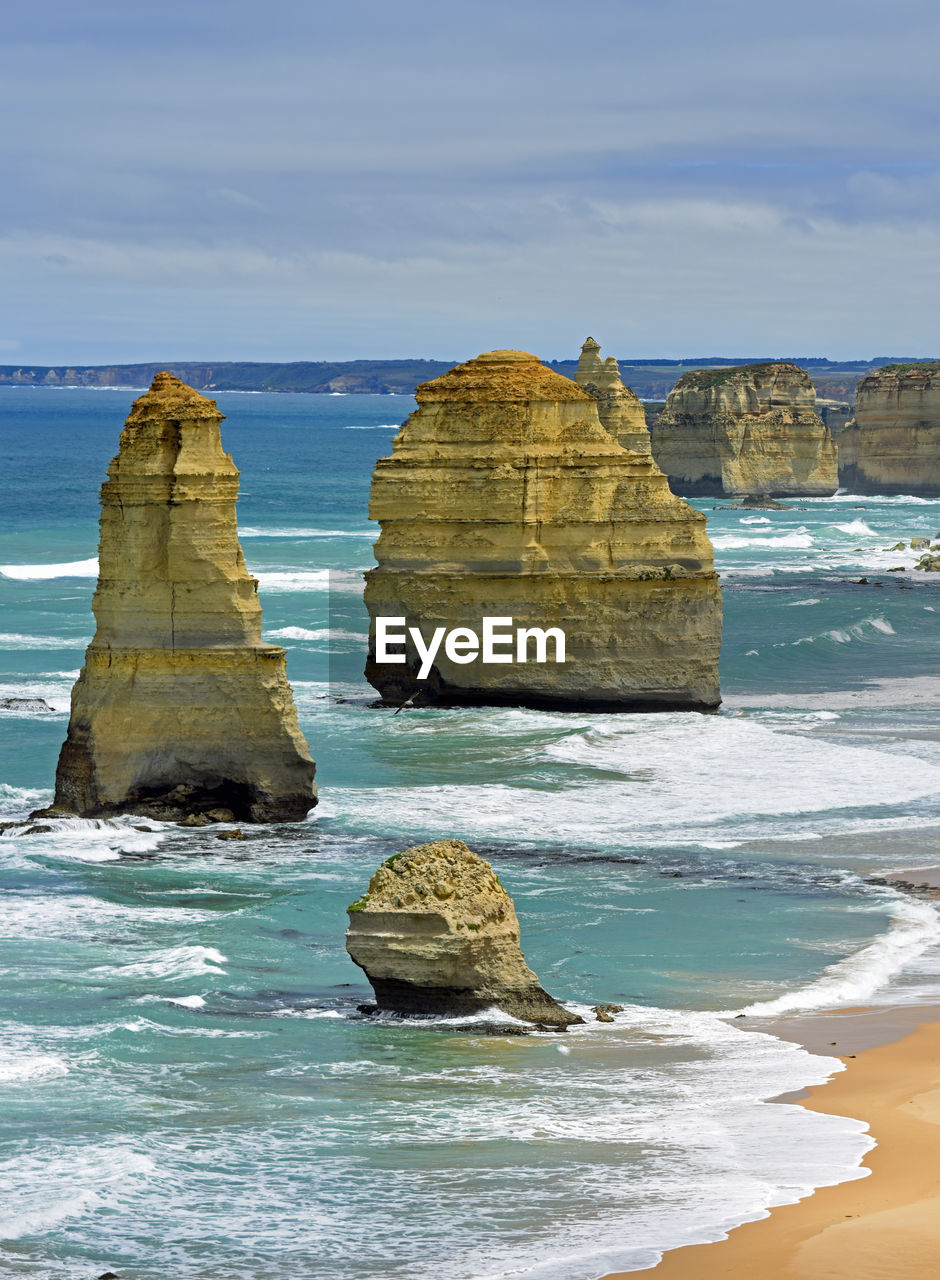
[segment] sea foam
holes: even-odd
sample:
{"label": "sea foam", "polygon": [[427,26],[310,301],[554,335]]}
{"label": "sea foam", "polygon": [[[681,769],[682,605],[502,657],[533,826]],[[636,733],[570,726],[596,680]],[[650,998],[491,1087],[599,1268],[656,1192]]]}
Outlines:
{"label": "sea foam", "polygon": [[97,577],[99,571],[97,558],[72,562],[51,564],[0,565],[0,575],[14,580],[33,581],[68,577],[91,578]]}

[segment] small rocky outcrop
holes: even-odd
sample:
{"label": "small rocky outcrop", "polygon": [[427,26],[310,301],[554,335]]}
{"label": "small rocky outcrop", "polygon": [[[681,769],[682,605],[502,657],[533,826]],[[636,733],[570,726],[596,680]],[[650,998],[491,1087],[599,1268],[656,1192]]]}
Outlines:
{"label": "small rocky outcrop", "polygon": [[53,712],[53,708],[42,697],[26,696],[2,696],[0,700],[0,709],[21,712],[41,712],[48,713]]}
{"label": "small rocky outcrop", "polygon": [[838,487],[837,451],[830,431],[815,410],[815,391],[808,374],[791,363],[775,362],[765,364],[693,371],[683,376],[671,391],[653,432],[653,455],[675,492],[685,495],[733,496],[766,495],[771,497],[832,495]]}
{"label": "small rocky outcrop", "polygon": [[840,484],[856,492],[870,494],[910,494],[929,497],[940,496],[940,361],[890,365],[869,374],[859,383],[856,393],[855,415],[838,438]]}
{"label": "small rocky outcrop", "polygon": [[633,391],[622,382],[617,361],[611,356],[601,360],[600,346],[592,337],[588,337],[582,347],[574,380],[595,398],[601,423],[625,449],[647,455],[651,452],[650,436],[643,404]]}
{"label": "small rocky outcrop", "polygon": [[[370,513],[383,530],[373,550],[379,565],[366,574],[365,600],[372,621],[366,676],[389,706],[469,703],[629,710],[713,708],[720,702],[718,667],[722,601],[704,516],[674,495],[649,453],[625,450],[600,423],[598,401],[581,387],[521,351],[494,351],[467,362],[417,389],[418,407],[394,438],[392,456],[380,459],[373,474]],[[494,663],[462,656],[442,644],[428,667],[411,639],[404,641],[403,662],[378,661],[377,619],[400,618],[428,644],[433,635],[466,629],[478,636],[485,617],[505,619],[517,635],[516,648]],[[566,659],[558,663],[554,641],[526,646],[519,661],[518,631],[563,629]]]}
{"label": "small rocky outcrop", "polygon": [[129,812],[196,823],[220,819],[256,822],[301,820],[316,802],[313,762],[300,729],[285,671],[285,649],[261,641],[261,613],[256,581],[247,571],[237,535],[236,512],[239,473],[220,441],[221,414],[214,403],[166,372],[133,405],[103,487],[98,585],[93,604],[98,627],[73,692],[68,735],[59,757],[53,812],[93,816]]}
{"label": "small rocky outcrop", "polygon": [[559,1031],[584,1019],[566,1010],[542,988],[520,950],[520,929],[513,904],[490,865],[460,841],[448,840],[412,847],[388,859],[371,878],[367,892],[348,908],[347,952],[365,972],[375,992],[378,1009],[405,1015],[464,1016],[495,1007],[514,1018]]}

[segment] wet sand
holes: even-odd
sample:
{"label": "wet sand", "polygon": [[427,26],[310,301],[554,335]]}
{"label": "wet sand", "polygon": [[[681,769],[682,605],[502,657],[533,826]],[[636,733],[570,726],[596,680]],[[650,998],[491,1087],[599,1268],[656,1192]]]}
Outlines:
{"label": "wet sand", "polygon": [[744,1030],[765,1031],[805,1045],[810,1051],[841,1058],[847,1068],[825,1085],[780,1099],[823,1112],[865,1119],[878,1145],[862,1161],[870,1176],[819,1189],[796,1204],[774,1208],[768,1216],[735,1229],[723,1241],[669,1251],[657,1267],[606,1278],[616,1280],[647,1276],[654,1280],[929,1280],[940,1275],[940,1005],[837,1010],[773,1021],[748,1019]]}

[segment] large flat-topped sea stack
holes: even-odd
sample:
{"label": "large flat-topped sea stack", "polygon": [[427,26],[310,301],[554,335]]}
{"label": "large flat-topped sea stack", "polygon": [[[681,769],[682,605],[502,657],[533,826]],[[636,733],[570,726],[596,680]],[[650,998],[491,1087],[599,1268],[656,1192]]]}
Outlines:
{"label": "large flat-topped sea stack", "polygon": [[600,354],[600,345],[589,336],[583,345],[574,380],[596,399],[600,420],[604,426],[625,449],[646,454],[651,452],[650,435],[642,403],[633,391],[622,382],[616,359],[611,356],[602,361]]}
{"label": "large flat-topped sea stack", "polygon": [[855,415],[839,438],[839,471],[841,483],[856,492],[940,496],[940,361],[887,366],[866,376],[857,387]]}
{"label": "large flat-topped sea stack", "polygon": [[[383,528],[375,549],[378,567],[368,572],[365,597],[372,621],[367,677],[387,703],[490,703],[577,708],[712,708],[720,702],[717,668],[721,625],[720,592],[703,515],[675,497],[651,457],[625,451],[602,426],[593,397],[525,352],[497,351],[480,356],[417,388],[418,407],[394,439],[392,456],[379,460],[373,476],[370,514]],[[513,628],[562,628],[566,634],[566,662],[533,660],[492,662],[454,660],[441,648],[425,679],[417,679],[421,663],[411,640],[401,665],[377,661],[376,618],[403,618],[428,641],[436,629],[467,628],[479,634],[483,618],[511,618]]]}
{"label": "large flat-topped sea stack", "polygon": [[561,1030],[584,1019],[566,1010],[543,989],[521,953],[519,924],[512,901],[489,864],[460,841],[448,840],[411,847],[387,860],[371,878],[367,892],[350,906],[346,946],[352,960],[364,970],[374,990],[378,1008],[406,1015],[468,1015],[495,1007],[516,1018]]}
{"label": "large flat-topped sea stack", "polygon": [[653,454],[675,492],[686,495],[743,496],[828,496],[838,489],[836,450],[830,431],[815,410],[815,390],[807,372],[788,362],[693,371],[682,376],[670,394],[653,430]]}
{"label": "large flat-topped sea stack", "polygon": [[261,641],[261,614],[256,581],[247,571],[237,535],[236,512],[239,472],[220,444],[221,415],[214,403],[165,372],[133,406],[103,487],[98,586],[93,605],[98,627],[72,695],[71,717],[56,776],[54,809],[89,816],[126,811],[166,818],[228,810],[237,820],[263,822],[302,819],[316,801],[313,761],[299,727],[285,668],[285,650]]}

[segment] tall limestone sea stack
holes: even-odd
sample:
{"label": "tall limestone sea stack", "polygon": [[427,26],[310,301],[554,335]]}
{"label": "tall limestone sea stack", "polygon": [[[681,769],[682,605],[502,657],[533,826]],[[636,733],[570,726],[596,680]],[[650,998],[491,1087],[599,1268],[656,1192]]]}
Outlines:
{"label": "tall limestone sea stack", "polygon": [[615,357],[600,358],[600,345],[589,336],[583,345],[574,380],[596,399],[600,420],[604,426],[625,449],[649,455],[651,451],[650,433],[646,421],[643,404],[633,391],[622,382]]}
{"label": "tall limestone sea stack", "polygon": [[683,375],[670,393],[653,430],[653,454],[675,492],[685,495],[745,496],[829,496],[838,488],[837,453],[830,431],[815,411],[815,390],[807,372],[788,362],[774,362],[766,364],[699,370]]}
{"label": "tall limestone sea stack", "polygon": [[98,585],[93,604],[98,626],[73,692],[70,723],[57,770],[54,810],[88,816],[133,812],[166,819],[226,811],[239,821],[270,822],[301,820],[316,802],[313,761],[300,730],[285,669],[285,650],[261,641],[261,612],[255,579],[248,574],[238,539],[235,508],[240,474],[220,443],[221,415],[215,403],[163,372],[133,405],[103,487]]}
{"label": "tall limestone sea stack", "polygon": [[839,438],[839,474],[842,485],[858,493],[910,494],[927,497],[940,496],[940,361],[888,365],[866,376],[857,387],[855,415]]}
{"label": "tall limestone sea stack", "polygon": [[[714,708],[720,700],[717,668],[721,625],[720,592],[703,515],[672,495],[666,480],[650,456],[624,450],[602,425],[593,396],[523,351],[495,351],[480,356],[417,388],[418,407],[394,439],[392,455],[378,461],[373,477],[370,514],[383,528],[375,548],[378,567],[368,572],[365,597],[372,621],[367,677],[387,703],[490,703],[577,708]],[[378,661],[377,618],[402,618],[428,642],[436,629],[465,628],[478,636],[485,617],[512,620],[513,628],[562,628],[566,638],[565,662],[559,663],[548,639],[540,662],[536,644],[506,650],[492,663],[441,647],[424,680],[416,646],[409,638],[401,664]]]}

